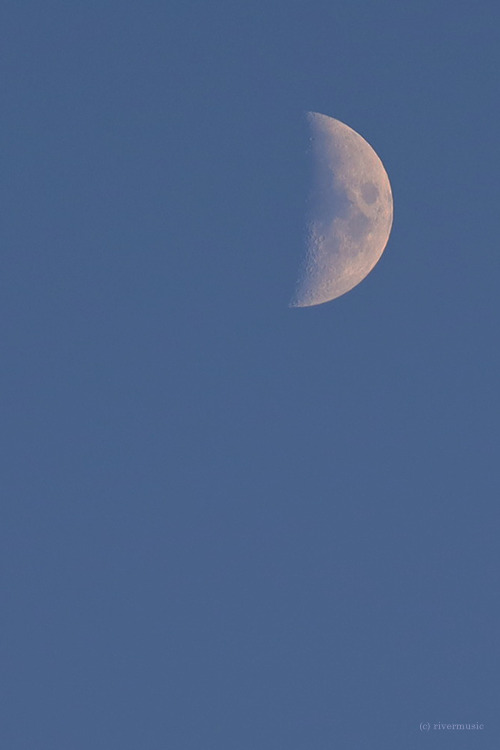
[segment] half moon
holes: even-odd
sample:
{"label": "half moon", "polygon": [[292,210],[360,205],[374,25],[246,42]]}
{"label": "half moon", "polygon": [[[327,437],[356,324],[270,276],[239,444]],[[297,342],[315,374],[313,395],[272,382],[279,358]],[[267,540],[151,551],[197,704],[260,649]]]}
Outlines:
{"label": "half moon", "polygon": [[355,131],[336,119],[318,113],[308,112],[308,118],[312,136],[313,182],[308,211],[306,256],[291,307],[303,307],[317,305],[334,299],[349,291],[363,280],[378,262],[387,244],[393,222],[393,199],[389,179],[381,161],[371,146]]}

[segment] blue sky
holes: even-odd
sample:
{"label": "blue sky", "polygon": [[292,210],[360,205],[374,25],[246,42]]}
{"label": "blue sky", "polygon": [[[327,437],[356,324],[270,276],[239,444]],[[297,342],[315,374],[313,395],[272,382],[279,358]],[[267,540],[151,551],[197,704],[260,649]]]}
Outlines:
{"label": "blue sky", "polygon": [[[483,747],[498,746],[498,381],[498,88],[500,12],[494,2],[270,2],[7,2],[2,9],[3,166],[2,171],[2,456],[3,716],[0,733],[5,748],[233,750],[421,747],[422,742],[456,747],[456,732],[419,731],[420,722],[484,722]],[[363,283],[333,303],[305,309],[288,309],[302,254],[308,172],[306,110],[334,116],[362,134],[379,154],[391,179],[395,208],[392,234],[382,259]]]}

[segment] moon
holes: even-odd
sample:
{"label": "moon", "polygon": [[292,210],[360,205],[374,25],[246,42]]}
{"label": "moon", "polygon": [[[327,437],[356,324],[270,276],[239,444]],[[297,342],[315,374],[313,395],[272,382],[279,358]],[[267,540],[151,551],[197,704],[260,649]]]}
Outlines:
{"label": "moon", "polygon": [[386,246],[393,222],[393,200],[389,178],[379,157],[363,137],[339,120],[319,113],[307,112],[312,139],[313,180],[309,203],[305,262],[300,272],[295,294],[290,304],[291,307],[308,307],[328,302],[348,292],[362,281],[376,265]]}

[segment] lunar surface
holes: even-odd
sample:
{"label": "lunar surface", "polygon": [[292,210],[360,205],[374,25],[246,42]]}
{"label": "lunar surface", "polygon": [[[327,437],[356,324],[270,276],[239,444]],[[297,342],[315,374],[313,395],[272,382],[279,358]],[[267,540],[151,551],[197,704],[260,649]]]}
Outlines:
{"label": "lunar surface", "polygon": [[290,304],[293,308],[317,305],[334,299],[349,291],[363,280],[377,263],[385,248],[391,231],[393,216],[393,198],[388,176],[381,161],[373,149],[358,133],[336,119],[321,114],[309,112],[308,118],[312,136],[313,179],[307,221],[306,258],[300,273],[295,295]]}

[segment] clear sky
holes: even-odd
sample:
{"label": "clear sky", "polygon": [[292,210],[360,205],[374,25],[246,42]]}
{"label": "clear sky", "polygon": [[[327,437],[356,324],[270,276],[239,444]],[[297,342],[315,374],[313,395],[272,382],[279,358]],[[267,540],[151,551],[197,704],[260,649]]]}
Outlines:
{"label": "clear sky", "polygon": [[[500,68],[500,11],[497,2],[329,0],[246,2],[4,0],[0,16],[2,60],[1,417],[2,716],[0,745],[7,750],[304,750],[499,747],[499,429],[498,72]],[[394,193],[394,227],[386,250],[373,272],[355,290],[328,304],[306,309],[288,308],[302,255],[307,173],[307,109],[335,117],[361,133],[381,156]],[[420,731],[420,722],[484,722],[473,738],[450,730]]]}

